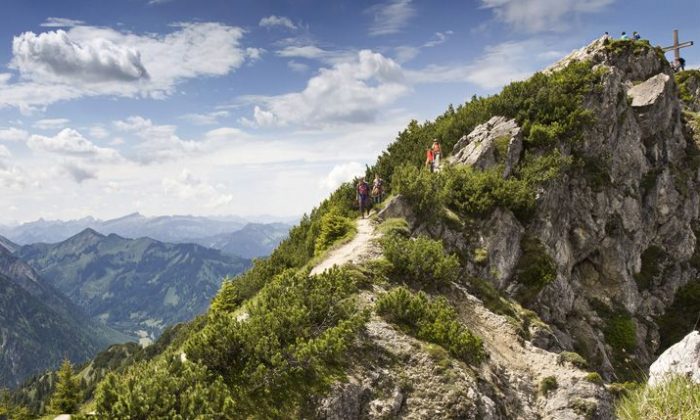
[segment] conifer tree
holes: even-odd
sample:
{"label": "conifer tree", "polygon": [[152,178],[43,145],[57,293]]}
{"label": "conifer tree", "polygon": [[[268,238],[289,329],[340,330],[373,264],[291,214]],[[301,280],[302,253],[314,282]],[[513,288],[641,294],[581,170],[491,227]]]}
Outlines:
{"label": "conifer tree", "polygon": [[51,399],[50,408],[51,412],[70,414],[77,412],[81,401],[79,381],[74,376],[72,365],[69,360],[65,359],[62,364],[58,372],[58,376],[57,380],[56,389]]}

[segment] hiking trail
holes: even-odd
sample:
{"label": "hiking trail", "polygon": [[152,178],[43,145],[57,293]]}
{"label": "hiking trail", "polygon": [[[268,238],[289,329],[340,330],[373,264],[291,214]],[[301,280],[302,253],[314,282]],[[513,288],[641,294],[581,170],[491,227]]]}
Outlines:
{"label": "hiking trail", "polygon": [[357,219],[357,233],[353,239],[349,242],[336,249],[329,252],[325,259],[313,268],[310,274],[315,275],[320,274],[334,266],[342,266],[348,263],[352,262],[356,263],[366,261],[377,257],[381,255],[381,251],[376,241],[379,237],[374,228],[372,221],[368,218]]}

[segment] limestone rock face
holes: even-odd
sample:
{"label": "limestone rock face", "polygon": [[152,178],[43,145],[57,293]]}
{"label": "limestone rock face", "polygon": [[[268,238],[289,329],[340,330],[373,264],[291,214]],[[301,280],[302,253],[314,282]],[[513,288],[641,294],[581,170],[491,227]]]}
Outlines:
{"label": "limestone rock face", "polygon": [[700,384],[700,333],[697,331],[693,331],[682,340],[666,350],[650,367],[648,383],[651,386],[659,385],[669,378],[675,375],[684,376],[689,378],[695,382]]}
{"label": "limestone rock face", "polygon": [[479,125],[465,138],[457,143],[453,150],[453,161],[464,164],[473,166],[480,169],[486,169],[500,163],[505,165],[504,177],[509,176],[514,166],[518,163],[522,149],[522,140],[521,131],[516,122],[499,116],[494,116],[486,123]]}

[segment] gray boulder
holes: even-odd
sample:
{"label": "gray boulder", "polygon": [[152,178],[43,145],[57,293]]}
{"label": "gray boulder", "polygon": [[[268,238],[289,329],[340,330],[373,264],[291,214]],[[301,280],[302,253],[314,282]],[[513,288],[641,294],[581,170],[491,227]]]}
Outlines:
{"label": "gray boulder", "polygon": [[684,339],[667,349],[650,367],[649,378],[648,382],[649,386],[655,386],[661,384],[669,378],[676,375],[681,376],[686,376],[696,383],[700,383],[700,333],[697,331],[693,331],[684,338]]}
{"label": "gray boulder", "polygon": [[460,139],[453,150],[454,162],[472,166],[481,169],[486,169],[499,164],[505,164],[504,177],[508,177],[511,173],[514,166],[518,163],[522,149],[522,140],[521,129],[514,120],[499,116],[495,116],[485,123],[478,126],[465,138]]}

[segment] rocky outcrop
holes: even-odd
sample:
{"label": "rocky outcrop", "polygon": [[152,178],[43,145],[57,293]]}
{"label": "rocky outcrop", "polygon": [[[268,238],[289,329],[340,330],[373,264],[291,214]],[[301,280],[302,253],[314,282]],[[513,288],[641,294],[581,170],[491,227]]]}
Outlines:
{"label": "rocky outcrop", "polygon": [[522,140],[521,131],[516,122],[499,116],[494,116],[486,123],[479,125],[468,135],[460,140],[454,147],[452,162],[469,165],[481,169],[486,169],[497,164],[504,164],[504,174],[504,178],[510,175],[514,167],[518,163],[522,149]]}
{"label": "rocky outcrop", "polygon": [[682,376],[687,377],[697,383],[700,383],[700,332],[694,331],[689,334],[681,341],[667,349],[650,367],[648,383],[651,386],[659,385],[668,379],[674,376]]}

